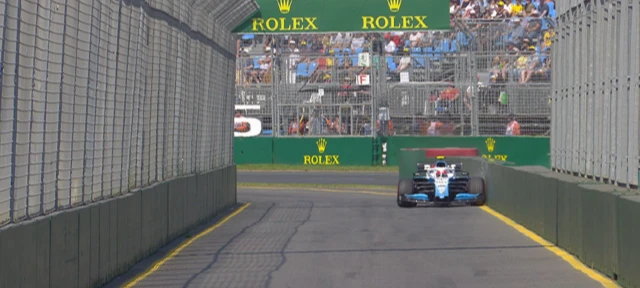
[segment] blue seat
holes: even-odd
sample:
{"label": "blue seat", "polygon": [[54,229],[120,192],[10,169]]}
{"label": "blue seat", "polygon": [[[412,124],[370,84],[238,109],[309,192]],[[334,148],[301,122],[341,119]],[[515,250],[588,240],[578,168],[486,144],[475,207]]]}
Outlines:
{"label": "blue seat", "polygon": [[416,68],[426,68],[426,56],[423,54],[414,54],[413,57],[416,63],[418,64]]}
{"label": "blue seat", "polygon": [[436,61],[441,59],[443,51],[444,52],[441,47],[436,47],[434,50],[434,56],[432,58],[433,60],[437,60]]}
{"label": "blue seat", "polygon": [[446,53],[450,52],[449,40],[445,39],[441,41],[439,47],[442,52]]}
{"label": "blue seat", "polygon": [[392,72],[397,70],[397,66],[394,60],[393,56],[387,56],[386,58],[387,66],[389,70],[389,72]]}
{"label": "blue seat", "polygon": [[417,47],[416,47],[412,49],[412,56],[415,61],[418,65],[418,68],[425,68],[426,66],[426,58],[425,54],[421,48]]}
{"label": "blue seat", "polygon": [[253,40],[255,39],[255,35],[253,34],[245,34],[242,36],[242,40]]}
{"label": "blue seat", "polygon": [[556,12],[557,13],[555,9],[555,6],[553,2],[551,2],[547,3],[547,4],[549,8],[549,15],[547,15],[553,18],[557,17],[556,16]]}
{"label": "blue seat", "polygon": [[456,39],[459,45],[461,45],[464,47],[465,47],[469,44],[469,40],[467,36],[462,32],[458,32],[456,35]]}
{"label": "blue seat", "polygon": [[363,53],[364,49],[362,48],[357,48],[355,51],[355,53]]}
{"label": "blue seat", "polygon": [[455,53],[456,51],[457,53],[457,42],[455,39],[451,41],[451,47],[450,51]]}
{"label": "blue seat", "polygon": [[308,73],[309,75],[313,73],[316,69],[317,65],[317,62],[314,61],[309,64]]}
{"label": "blue seat", "polygon": [[260,67],[260,63],[259,62],[260,58],[258,57],[254,57],[253,59],[253,63],[254,69],[256,69]]}
{"label": "blue seat", "polygon": [[307,63],[303,62],[298,64],[296,71],[297,76],[302,77],[308,77],[309,75],[309,71]]}
{"label": "blue seat", "polygon": [[350,55],[350,59],[351,61],[353,66],[357,66],[359,61],[359,59],[357,55],[352,55],[351,57]]}

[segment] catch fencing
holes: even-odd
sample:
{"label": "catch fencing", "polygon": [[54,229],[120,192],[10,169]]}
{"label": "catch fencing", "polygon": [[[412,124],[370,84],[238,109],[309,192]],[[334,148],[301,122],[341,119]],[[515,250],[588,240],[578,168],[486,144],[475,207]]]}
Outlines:
{"label": "catch fencing", "polygon": [[[522,135],[550,135],[551,111],[551,39],[555,24],[553,19],[539,18],[542,27],[536,35],[527,35],[522,29],[528,22],[511,19],[501,20],[456,20],[450,31],[426,32],[424,42],[392,54],[374,53],[369,46],[357,50],[334,48],[322,52],[308,50],[298,44],[299,52],[292,52],[283,36],[271,36],[272,41],[277,43],[274,50],[263,52],[259,45],[248,55],[241,55],[237,61],[236,104],[240,107],[252,106],[255,110],[242,110],[243,115],[261,119],[264,134],[276,137],[296,137],[302,135],[342,135],[375,137],[380,127],[389,127],[388,135],[504,135],[510,116],[515,116],[521,127]],[[520,48],[534,46],[536,52],[510,52],[512,40]],[[449,129],[437,129],[435,134],[429,127],[431,122],[444,124]],[[385,40],[383,35],[369,33],[367,37]],[[524,45],[521,38],[531,36],[531,45]],[[399,73],[395,70],[405,62],[410,65]],[[391,125],[379,125],[390,119]],[[300,124],[308,126],[306,130],[300,130]],[[536,66],[525,66],[534,62]]]}
{"label": "catch fencing", "polygon": [[553,53],[557,63],[553,68],[553,120],[551,143],[551,164],[556,170],[592,177],[614,184],[637,186],[639,175],[639,136],[640,54],[637,49],[640,45],[640,2],[632,0],[617,0],[613,1],[573,1],[574,7],[565,7],[564,12],[558,19],[558,36]]}
{"label": "catch fencing", "polygon": [[133,190],[178,177],[228,166],[233,162],[232,114],[234,94],[234,50],[231,29],[256,9],[255,2],[247,0],[188,1],[92,0],[39,1],[35,0],[0,0],[0,9],[2,73],[0,77],[0,221],[2,225],[128,193]]}

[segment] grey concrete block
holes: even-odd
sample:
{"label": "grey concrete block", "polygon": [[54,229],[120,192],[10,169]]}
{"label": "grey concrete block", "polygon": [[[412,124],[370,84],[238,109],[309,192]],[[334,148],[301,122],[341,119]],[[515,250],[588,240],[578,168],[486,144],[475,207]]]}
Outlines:
{"label": "grey concrete block", "polygon": [[167,240],[167,222],[168,218],[167,213],[167,194],[168,184],[163,183],[141,191],[141,213],[142,217],[141,228],[141,239],[142,257],[148,256],[163,245]]}
{"label": "grey concrete block", "polygon": [[91,243],[90,244],[90,261],[91,265],[90,272],[90,286],[94,287],[101,284],[100,271],[100,222],[100,207],[98,207],[102,204],[96,204],[89,206],[90,210],[91,223],[90,226]]}
{"label": "grey concrete block", "polygon": [[209,204],[209,209],[211,217],[213,217],[217,216],[218,212],[216,209],[216,187],[217,183],[216,178],[218,171],[219,170],[214,170],[209,173],[208,180],[208,184]]}
{"label": "grey concrete block", "polygon": [[222,172],[220,177],[221,185],[219,188],[220,201],[220,205],[219,209],[225,209],[227,205],[228,200],[227,197],[228,196],[226,192],[228,185],[228,171],[225,166],[225,168],[221,168]]}
{"label": "grey concrete block", "polygon": [[185,206],[186,183],[182,177],[178,179],[174,179],[168,182],[168,236],[171,240],[184,232],[184,219]]}
{"label": "grey concrete block", "polygon": [[78,219],[79,227],[78,231],[79,235],[78,240],[78,282],[79,287],[87,287],[92,283],[91,274],[92,263],[91,254],[91,245],[92,241],[91,228],[92,223],[91,218],[91,211],[90,207],[83,207],[78,210]]}
{"label": "grey concrete block", "polygon": [[0,257],[6,257],[0,263],[0,287],[49,287],[48,279],[49,265],[48,261],[49,257],[49,218],[36,221],[31,221],[7,227],[0,232]]}
{"label": "grey concrete block", "polygon": [[117,240],[117,273],[120,274],[125,272],[141,259],[141,198],[141,193],[131,193],[126,196],[117,199]]}
{"label": "grey concrete block", "polygon": [[197,208],[199,212],[198,222],[201,223],[207,220],[209,215],[209,212],[207,208],[207,195],[208,179],[207,177],[208,173],[204,173],[202,174],[198,174],[196,178],[197,178],[197,193],[198,197]]}
{"label": "grey concrete block", "polygon": [[116,275],[115,273],[117,265],[117,237],[118,233],[117,228],[118,203],[115,198],[99,204],[99,248],[99,278],[102,280],[110,279]]}
{"label": "grey concrete block", "polygon": [[78,210],[70,210],[51,216],[51,248],[50,287],[78,287],[79,259],[78,251],[79,221]]}
{"label": "grey concrete block", "polygon": [[185,203],[186,221],[186,229],[189,230],[193,228],[197,222],[198,217],[197,204],[198,199],[197,192],[198,192],[197,187],[197,175],[192,175],[185,178],[186,186],[186,199]]}
{"label": "grey concrete block", "polygon": [[215,172],[214,181],[214,207],[217,214],[220,213],[220,209],[221,205],[220,206],[221,201],[221,197],[220,193],[222,186],[222,180],[221,182],[223,170],[218,168]]}
{"label": "grey concrete block", "polygon": [[237,202],[237,167],[235,164],[230,167],[231,179],[230,187],[228,187],[229,190],[232,195],[232,203],[234,206]]}
{"label": "grey concrete block", "polygon": [[[49,217],[45,217],[35,222],[36,228],[36,276],[36,287],[44,287],[42,288],[50,287],[50,270],[51,240],[51,220]],[[0,258],[1,260],[6,258]]]}

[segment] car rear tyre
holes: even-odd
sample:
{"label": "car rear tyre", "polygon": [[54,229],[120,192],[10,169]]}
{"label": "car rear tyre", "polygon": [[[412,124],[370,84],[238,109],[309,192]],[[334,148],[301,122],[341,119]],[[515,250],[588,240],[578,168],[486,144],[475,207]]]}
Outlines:
{"label": "car rear tyre", "polygon": [[476,206],[481,206],[485,204],[486,202],[486,188],[484,179],[479,177],[473,177],[469,180],[468,185],[468,189],[469,193],[478,195],[478,201],[474,203],[472,204]]}
{"label": "car rear tyre", "polygon": [[417,203],[402,201],[402,196],[408,194],[413,194],[414,190],[414,184],[412,179],[400,179],[398,183],[397,199],[397,203],[399,207],[406,208],[414,207],[417,206]]}

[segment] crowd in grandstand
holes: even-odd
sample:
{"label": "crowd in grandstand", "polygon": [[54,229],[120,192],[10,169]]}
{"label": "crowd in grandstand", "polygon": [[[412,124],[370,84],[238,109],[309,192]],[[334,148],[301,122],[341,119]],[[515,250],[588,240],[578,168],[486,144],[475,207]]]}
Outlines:
{"label": "crowd in grandstand", "polygon": [[[244,84],[253,83],[271,83],[270,75],[272,60],[285,59],[284,67],[296,72],[296,78],[303,77],[306,82],[327,82],[345,77],[333,77],[328,71],[335,67],[340,70],[363,74],[362,69],[358,67],[358,53],[365,52],[387,56],[386,61],[390,78],[412,67],[416,69],[428,67],[429,63],[439,61],[449,53],[460,51],[478,51],[493,52],[493,62],[489,70],[492,82],[508,81],[525,83],[533,80],[548,81],[550,76],[550,54],[551,40],[554,35],[555,0],[508,0],[504,1],[494,0],[451,0],[450,9],[452,31],[443,32],[435,31],[393,32],[381,34],[373,33],[308,34],[276,37],[268,35],[261,37],[254,35],[244,35],[238,43],[238,57],[242,58]],[[256,57],[254,50],[261,54]],[[273,54],[281,57],[272,58]]]}
{"label": "crowd in grandstand", "polygon": [[[426,31],[371,33],[349,33],[276,35],[244,35],[238,42],[239,84],[273,83],[273,65],[277,65],[280,77],[276,78],[287,83],[311,83],[326,82],[339,83],[340,88],[351,88],[358,76],[369,72],[367,68],[359,66],[362,52],[380,56],[380,64],[387,66],[387,78],[391,81],[401,81],[403,75],[429,74],[428,79],[409,76],[410,81],[453,81],[442,67],[456,67],[451,61],[456,59],[456,53],[472,54],[476,58],[478,70],[484,76],[481,82],[500,83],[506,82],[517,83],[550,82],[551,60],[550,55],[555,24],[555,0],[450,0],[451,29],[447,31]],[[369,127],[369,119],[359,119],[353,123],[364,123],[352,129],[339,122],[332,115],[322,121],[296,120],[285,134],[306,134],[318,130],[322,133],[339,134],[355,129],[357,134],[374,133],[380,127]],[[451,135],[456,128],[453,120],[407,120],[396,115],[397,129],[406,129],[410,125],[411,133],[429,135]],[[471,111],[471,103],[466,101],[461,105],[451,103],[460,99],[467,100],[470,88],[452,83],[451,87],[436,92],[436,102],[443,101],[457,107],[467,107],[461,111],[446,111],[454,114]],[[493,100],[505,94],[498,83],[493,90],[487,88],[486,94]],[[512,118],[509,122],[511,135],[520,135],[519,123]],[[324,129],[304,130],[316,121]],[[513,93],[532,93],[539,90],[523,90]],[[368,93],[367,89],[356,92],[360,94]],[[506,109],[497,113],[508,115]],[[503,101],[498,108],[508,106]],[[441,74],[443,78],[432,78]],[[428,70],[429,73],[415,73]],[[528,103],[538,103],[531,99]],[[397,130],[390,127],[389,132]]]}

